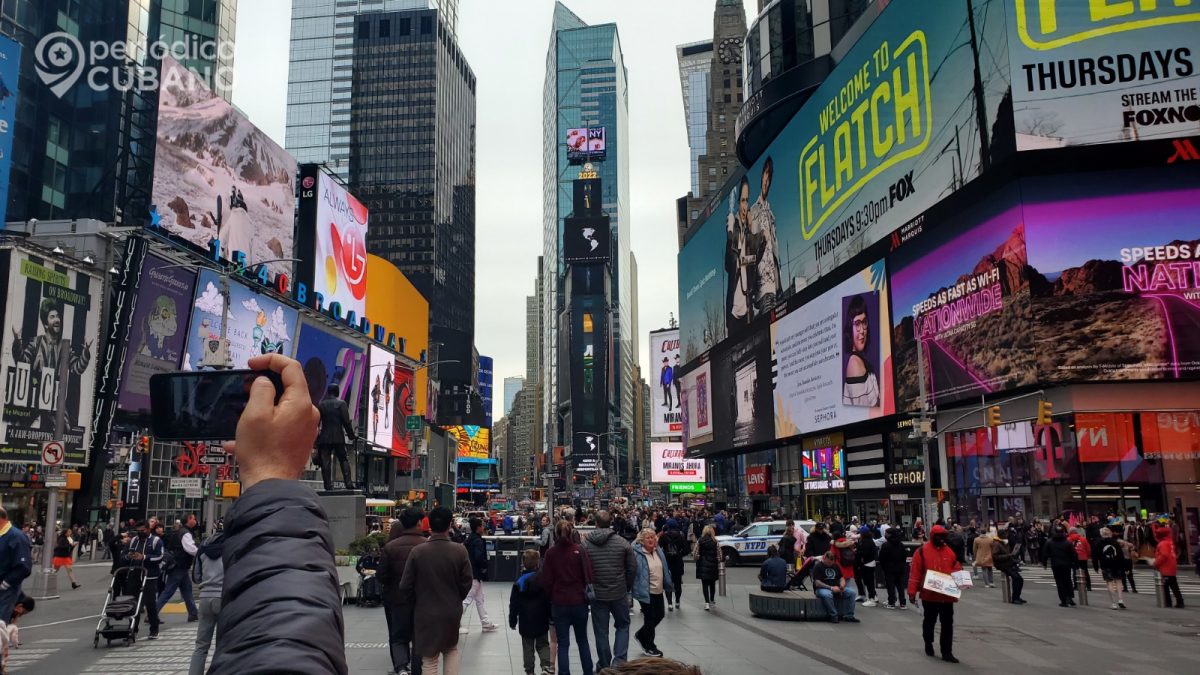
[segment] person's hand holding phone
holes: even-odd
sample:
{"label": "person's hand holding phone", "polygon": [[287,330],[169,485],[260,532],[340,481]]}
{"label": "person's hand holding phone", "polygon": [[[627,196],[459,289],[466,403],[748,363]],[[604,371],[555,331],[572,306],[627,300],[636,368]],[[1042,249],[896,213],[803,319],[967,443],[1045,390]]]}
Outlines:
{"label": "person's hand holding phone", "polygon": [[319,413],[312,403],[302,368],[297,361],[278,354],[250,357],[248,367],[255,370],[272,370],[280,375],[284,389],[279,402],[275,404],[275,387],[266,377],[257,377],[252,384],[248,403],[237,424],[236,441],[224,443],[225,450],[236,455],[243,491],[262,481],[274,478],[295,480],[300,477],[309,459],[318,429]]}

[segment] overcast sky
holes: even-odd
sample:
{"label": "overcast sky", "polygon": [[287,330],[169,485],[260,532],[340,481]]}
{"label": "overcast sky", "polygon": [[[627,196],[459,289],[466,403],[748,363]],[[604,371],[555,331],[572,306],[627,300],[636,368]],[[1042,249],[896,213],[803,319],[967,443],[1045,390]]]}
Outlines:
{"label": "overcast sky", "polygon": [[[476,344],[481,354],[495,358],[495,418],[503,414],[502,378],[525,374],[525,297],[534,292],[536,259],[542,250],[542,93],[554,0],[460,0],[458,33],[460,46],[477,76],[477,199]],[[643,374],[648,371],[648,331],[667,326],[669,313],[677,311],[675,200],[688,192],[690,181],[689,157],[675,46],[711,38],[714,0],[568,0],[564,3],[588,24],[617,23],[629,77],[631,245],[639,267],[639,345]],[[236,76],[234,103],[274,139],[283,145],[286,115],[287,67],[291,0],[256,0],[239,3],[235,62]],[[749,18],[756,9],[756,0],[744,0]]]}

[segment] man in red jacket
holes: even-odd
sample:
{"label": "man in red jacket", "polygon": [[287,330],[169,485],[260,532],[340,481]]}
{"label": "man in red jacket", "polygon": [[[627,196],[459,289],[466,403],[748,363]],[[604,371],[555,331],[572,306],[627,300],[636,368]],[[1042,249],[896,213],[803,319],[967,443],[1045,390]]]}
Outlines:
{"label": "man in red jacket", "polygon": [[926,655],[934,656],[933,640],[935,624],[940,620],[941,624],[940,647],[943,661],[958,663],[952,652],[954,605],[956,598],[924,589],[924,582],[927,570],[950,574],[962,569],[953,550],[947,545],[948,531],[941,525],[935,525],[931,531],[930,541],[922,546],[913,556],[908,591],[909,600],[915,603],[919,591],[921,601],[924,606],[923,633]]}
{"label": "man in red jacket", "polygon": [[1154,533],[1157,543],[1153,565],[1163,579],[1163,593],[1166,607],[1173,607],[1171,592],[1173,591],[1177,608],[1184,608],[1184,602],[1177,579],[1178,560],[1171,529],[1170,527],[1155,527]]}
{"label": "man in red jacket", "polygon": [[[1075,549],[1077,557],[1077,569],[1084,580],[1086,589],[1091,592],[1092,586],[1089,570],[1088,572],[1088,563],[1091,557],[1091,545],[1082,529],[1076,528],[1068,537],[1068,541],[1071,542]],[[1076,587],[1078,584],[1078,580],[1076,580]]]}

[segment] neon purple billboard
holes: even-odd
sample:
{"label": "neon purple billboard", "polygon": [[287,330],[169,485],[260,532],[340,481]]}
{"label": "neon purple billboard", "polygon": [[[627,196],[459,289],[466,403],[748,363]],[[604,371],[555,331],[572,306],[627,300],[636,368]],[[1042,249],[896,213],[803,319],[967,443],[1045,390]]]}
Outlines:
{"label": "neon purple billboard", "polygon": [[1194,378],[1200,374],[1200,208],[1200,167],[1171,166],[1154,169],[1106,172],[1027,179],[1022,184],[1033,295],[1033,338],[1039,349],[1039,372],[1045,380],[1152,380]]}
{"label": "neon purple billboard", "polygon": [[148,411],[150,407],[149,381],[150,375],[178,370],[184,351],[196,276],[195,271],[177,267],[166,269],[171,263],[149,254],[143,264],[135,307],[133,313],[127,362],[118,400],[118,407],[129,412]]}
{"label": "neon purple billboard", "polygon": [[1030,282],[1027,270],[1025,231],[1017,189],[1012,185],[969,209],[939,220],[912,225],[911,236],[890,256],[896,395],[897,410],[914,410],[919,396],[918,343],[923,351],[926,393],[932,403],[940,405],[1034,382],[1035,367],[1028,327]]}

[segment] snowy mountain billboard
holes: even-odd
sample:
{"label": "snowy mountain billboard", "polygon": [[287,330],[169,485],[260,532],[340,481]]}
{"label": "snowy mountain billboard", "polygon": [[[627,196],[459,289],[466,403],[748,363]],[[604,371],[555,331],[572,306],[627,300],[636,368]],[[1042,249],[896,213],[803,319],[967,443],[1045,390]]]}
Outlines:
{"label": "snowy mountain billboard", "polygon": [[[296,160],[219,96],[206,87],[197,76],[169,56],[163,59],[152,195],[153,208],[160,227],[205,249],[219,242],[221,256],[232,261],[238,251],[242,252],[248,265],[267,260],[287,258],[293,255]],[[269,264],[271,275],[290,272],[289,263]]]}

